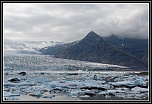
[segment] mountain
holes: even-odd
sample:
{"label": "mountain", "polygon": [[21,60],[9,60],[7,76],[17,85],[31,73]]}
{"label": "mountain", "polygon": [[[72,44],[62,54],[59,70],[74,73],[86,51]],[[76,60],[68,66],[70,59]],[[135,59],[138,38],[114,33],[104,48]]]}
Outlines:
{"label": "mountain", "polygon": [[39,51],[42,53],[40,54],[49,55],[55,55],[59,54],[64,50],[67,48],[72,46],[78,43],[80,41],[73,41],[75,42],[71,42],[63,44],[59,44],[54,46],[50,46],[39,49]]}
{"label": "mountain", "polygon": [[111,45],[106,43],[102,38],[93,31],[92,31],[88,33],[86,37],[85,37],[79,42],[70,47],[68,47],[65,49],[60,53],[54,56],[56,57],[68,59],[79,60],[83,61],[98,62],[108,64],[113,64],[117,65],[126,66],[131,68],[140,70],[141,69],[147,69],[147,64],[140,60],[136,58],[132,55],[125,52],[121,50],[116,47],[112,46]]}
{"label": "mountain", "polygon": [[147,61],[148,55],[148,39],[144,39],[128,38],[121,38],[115,35],[112,35],[108,37],[103,37],[104,41],[112,46],[116,47],[128,53],[133,55],[138,58],[146,62],[149,62]]}

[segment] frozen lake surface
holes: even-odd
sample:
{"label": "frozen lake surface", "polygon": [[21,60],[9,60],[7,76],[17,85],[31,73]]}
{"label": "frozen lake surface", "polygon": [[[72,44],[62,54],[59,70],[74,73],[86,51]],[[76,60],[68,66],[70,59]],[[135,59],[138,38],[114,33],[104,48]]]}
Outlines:
{"label": "frozen lake surface", "polygon": [[65,99],[70,100],[99,100],[114,99],[119,100],[119,98],[125,100],[149,100],[149,78],[148,74],[141,74],[144,72],[136,71],[124,71],[128,67],[106,64],[89,62],[81,61],[70,60],[66,59],[54,58],[47,55],[5,55],[4,58],[3,84],[3,100],[24,101],[43,101],[61,100]]}

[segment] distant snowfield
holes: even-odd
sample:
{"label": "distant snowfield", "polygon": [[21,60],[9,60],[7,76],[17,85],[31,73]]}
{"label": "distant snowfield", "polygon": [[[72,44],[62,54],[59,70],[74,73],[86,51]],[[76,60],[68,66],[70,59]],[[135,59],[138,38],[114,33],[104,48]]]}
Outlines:
{"label": "distant snowfield", "polygon": [[15,40],[17,41],[14,40],[4,39],[4,49],[25,49],[23,50],[30,49],[28,50],[33,49],[38,49],[49,46],[53,46],[61,44],[65,44],[62,42],[48,41],[21,41],[17,40],[19,41]]}
{"label": "distant snowfield", "polygon": [[38,50],[45,47],[58,45],[61,44],[65,44],[62,42],[46,41],[17,41],[6,39],[4,39],[4,45],[3,50],[4,48],[4,54],[8,55],[9,53],[9,55],[12,54],[40,54],[40,52]]}
{"label": "distant snowfield", "polygon": [[42,54],[38,51],[33,50],[29,50],[15,49],[5,49],[4,51],[4,55],[11,55],[24,54]]}

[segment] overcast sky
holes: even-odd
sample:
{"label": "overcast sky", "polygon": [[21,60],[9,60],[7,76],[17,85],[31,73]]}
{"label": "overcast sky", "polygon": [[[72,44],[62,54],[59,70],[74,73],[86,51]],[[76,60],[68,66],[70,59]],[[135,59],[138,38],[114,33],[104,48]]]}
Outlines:
{"label": "overcast sky", "polygon": [[84,4],[80,3],[68,4],[38,3],[4,3],[3,7],[4,27],[4,32],[3,36],[4,38],[24,40],[48,40],[63,41],[65,42],[79,40],[86,36],[88,32],[93,31],[94,31],[101,36],[108,36],[112,34],[115,34],[121,36],[133,37],[144,38],[148,38],[148,28],[149,28],[148,24],[149,13],[148,15],[149,9],[148,4],[139,3],[133,4],[114,4],[116,3],[108,4],[110,3],[104,4],[99,3],[95,4]]}

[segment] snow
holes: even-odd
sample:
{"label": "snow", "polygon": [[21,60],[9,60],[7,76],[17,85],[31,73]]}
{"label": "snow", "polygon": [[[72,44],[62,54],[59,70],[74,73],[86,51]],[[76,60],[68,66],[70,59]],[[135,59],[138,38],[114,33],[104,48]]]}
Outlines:
{"label": "snow", "polygon": [[131,81],[119,81],[121,82],[116,82],[110,83],[110,84],[117,86],[129,85],[133,85],[135,84]]}
{"label": "snow", "polygon": [[5,55],[16,54],[40,54],[40,52],[38,50],[45,47],[58,45],[60,44],[64,44],[63,42],[47,41],[24,41],[14,40],[4,39],[4,53]]}
{"label": "snow", "polygon": [[148,89],[147,88],[135,87],[131,89],[131,91],[140,92],[148,92]]}
{"label": "snow", "polygon": [[107,91],[103,91],[97,94],[102,95],[108,94],[107,93]]}
{"label": "snow", "polygon": [[26,41],[14,40],[4,39],[4,49],[31,49],[29,50],[34,49],[38,49],[49,46],[54,46],[60,44],[65,44],[63,42],[59,42],[55,41],[57,42],[53,41]]}

